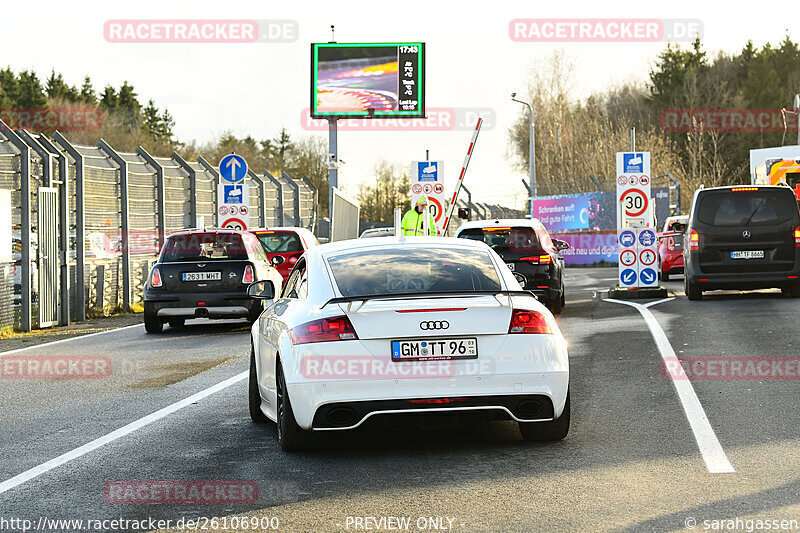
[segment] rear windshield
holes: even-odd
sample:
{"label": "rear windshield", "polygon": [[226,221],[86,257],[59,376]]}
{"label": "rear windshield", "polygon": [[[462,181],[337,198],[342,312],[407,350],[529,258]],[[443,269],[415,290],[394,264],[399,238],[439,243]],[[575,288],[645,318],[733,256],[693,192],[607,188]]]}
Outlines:
{"label": "rear windshield", "polygon": [[354,252],[338,255],[328,259],[335,282],[344,297],[412,292],[417,293],[447,291],[502,290],[496,269],[488,253],[476,250],[428,249],[407,247]]}
{"label": "rear windshield", "polygon": [[241,236],[237,234],[225,233],[199,233],[195,234],[170,236],[165,245],[162,262],[204,261],[231,260],[248,260],[248,255]]}
{"label": "rear windshield", "polygon": [[477,228],[467,229],[459,234],[459,238],[482,241],[492,248],[505,259],[512,259],[542,252],[542,246],[534,229],[529,227],[493,227],[491,228]]}
{"label": "rear windshield", "polygon": [[714,226],[768,225],[777,224],[795,219],[798,215],[798,210],[794,195],[788,189],[784,190],[728,191],[710,192],[701,196],[697,209],[697,217],[700,222]]}
{"label": "rear windshield", "polygon": [[269,254],[276,253],[287,253],[303,251],[302,244],[298,235],[293,232],[276,231],[272,232],[257,233],[257,236],[263,247],[265,252]]}

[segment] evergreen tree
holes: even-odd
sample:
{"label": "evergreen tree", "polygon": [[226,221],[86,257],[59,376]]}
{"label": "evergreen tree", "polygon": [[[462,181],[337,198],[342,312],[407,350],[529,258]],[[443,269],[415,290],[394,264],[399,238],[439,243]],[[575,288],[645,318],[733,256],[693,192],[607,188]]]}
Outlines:
{"label": "evergreen tree", "polygon": [[19,93],[17,105],[23,108],[43,108],[47,106],[48,102],[44,90],[40,81],[34,72],[22,71],[19,75]]}
{"label": "evergreen tree", "polygon": [[91,105],[97,105],[97,96],[93,87],[91,80],[89,76],[85,76],[83,82],[80,93],[80,99],[85,103]]}

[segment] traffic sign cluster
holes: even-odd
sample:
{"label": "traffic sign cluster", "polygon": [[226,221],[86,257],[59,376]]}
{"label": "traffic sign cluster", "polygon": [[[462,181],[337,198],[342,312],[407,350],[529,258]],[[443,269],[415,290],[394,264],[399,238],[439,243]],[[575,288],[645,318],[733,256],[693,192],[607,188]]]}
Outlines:
{"label": "traffic sign cluster", "polygon": [[635,287],[652,287],[658,285],[657,264],[657,238],[653,228],[653,223],[650,180],[650,152],[617,152],[617,226],[619,253],[619,286],[628,288]]}
{"label": "traffic sign cluster", "polygon": [[249,229],[249,187],[244,180],[248,170],[247,164],[243,157],[235,154],[228,154],[219,163],[219,173],[223,181],[218,186],[218,197],[217,208],[218,227],[230,229]]}

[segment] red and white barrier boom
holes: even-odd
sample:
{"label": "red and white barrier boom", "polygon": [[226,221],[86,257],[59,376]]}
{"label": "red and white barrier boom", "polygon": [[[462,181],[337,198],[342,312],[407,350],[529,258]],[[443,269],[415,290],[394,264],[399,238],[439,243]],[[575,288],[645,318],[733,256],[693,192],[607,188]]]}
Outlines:
{"label": "red and white barrier boom", "polygon": [[472,154],[475,146],[476,142],[482,123],[482,118],[479,118],[468,149],[465,160],[463,165],[455,188],[441,232],[442,235],[446,235],[448,224],[452,216],[456,204],[456,200],[462,186],[464,177]]}

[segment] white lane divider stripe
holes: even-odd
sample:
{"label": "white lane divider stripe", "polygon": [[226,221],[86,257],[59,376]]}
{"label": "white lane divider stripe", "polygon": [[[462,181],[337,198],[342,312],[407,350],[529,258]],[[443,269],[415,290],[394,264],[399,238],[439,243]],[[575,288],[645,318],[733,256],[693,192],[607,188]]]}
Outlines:
{"label": "white lane divider stripe", "polygon": [[241,373],[139,419],[103,436],[26,471],[0,483],[0,494],[5,492],[39,476],[114,441],[130,434],[191,404],[222,390],[246,378],[249,372],[245,371]]}
{"label": "white lane divider stripe", "polygon": [[38,344],[16,349],[0,352],[0,356],[11,354],[34,349],[76,340],[119,331],[132,328],[143,327],[142,323],[137,324],[90,333],[43,343]]}
{"label": "white lane divider stripe", "polygon": [[[683,407],[685,414],[693,432],[700,452],[710,473],[732,473],[736,471],[729,461],[712,427],[689,379],[673,379],[672,381]],[[636,308],[644,319],[655,341],[661,355],[665,368],[676,368],[680,363],[666,335],[654,316],[648,308],[657,304],[672,300],[674,298],[668,298],[645,304],[640,304],[622,300],[608,299],[604,301],[626,305]]]}

